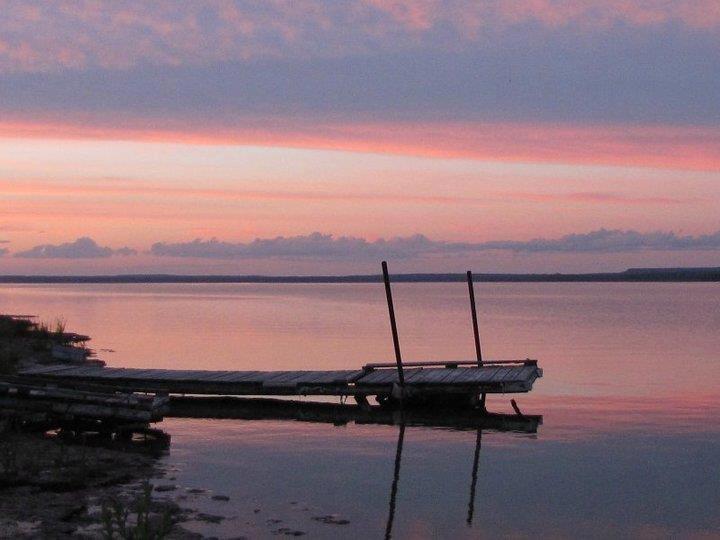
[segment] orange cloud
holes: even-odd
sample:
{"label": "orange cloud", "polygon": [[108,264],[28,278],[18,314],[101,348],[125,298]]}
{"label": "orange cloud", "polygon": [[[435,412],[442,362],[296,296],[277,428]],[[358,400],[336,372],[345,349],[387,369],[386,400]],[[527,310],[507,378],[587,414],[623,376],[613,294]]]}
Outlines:
{"label": "orange cloud", "polygon": [[0,120],[0,137],[23,138],[133,140],[151,142],[172,142],[201,145],[244,145],[322,149],[446,158],[465,158],[491,161],[593,164],[714,171],[720,170],[720,128],[697,126],[532,124],[526,123],[418,122],[377,122],[347,123],[327,121],[284,121],[274,123],[270,120],[238,121],[233,128],[212,125],[192,126],[169,121],[162,125],[130,121],[97,120],[88,118],[72,120]]}

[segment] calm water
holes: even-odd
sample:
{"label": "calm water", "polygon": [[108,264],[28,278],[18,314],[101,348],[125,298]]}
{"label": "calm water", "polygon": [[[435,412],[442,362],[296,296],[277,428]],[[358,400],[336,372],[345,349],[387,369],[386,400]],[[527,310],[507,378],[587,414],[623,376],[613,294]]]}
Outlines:
{"label": "calm water", "polygon": [[[484,354],[492,358],[538,358],[545,372],[532,393],[516,398],[524,412],[544,415],[544,422],[535,436],[483,431],[471,524],[467,524],[477,432],[409,427],[405,428],[392,525],[393,538],[456,537],[720,537],[720,354],[720,288],[713,284],[482,284],[476,286]],[[383,288],[379,285],[148,285],[16,286],[0,288],[0,312],[34,313],[47,321],[62,315],[71,329],[93,335],[93,345],[110,365],[141,367],[239,369],[354,368],[368,361],[393,360]],[[163,425],[173,436],[173,446],[164,463],[181,488],[207,488],[208,493],[188,494],[188,504],[228,518],[218,525],[190,524],[197,530],[220,536],[271,537],[281,527],[305,531],[309,537],[384,537],[388,522],[399,427],[267,421],[169,419]],[[406,359],[473,358],[473,348],[465,286],[461,284],[396,284],[394,290],[402,350]],[[487,405],[495,412],[509,412],[509,396],[491,396]],[[311,518],[330,515],[351,521],[348,525],[326,524]],[[214,493],[230,496],[230,502],[212,501]]]}

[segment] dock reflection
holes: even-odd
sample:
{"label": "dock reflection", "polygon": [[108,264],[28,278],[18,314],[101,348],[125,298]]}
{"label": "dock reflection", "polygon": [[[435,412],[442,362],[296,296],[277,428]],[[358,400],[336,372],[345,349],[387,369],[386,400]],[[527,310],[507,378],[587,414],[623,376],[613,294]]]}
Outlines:
{"label": "dock reflection", "polygon": [[271,399],[184,397],[172,397],[169,417],[256,420],[290,420],[314,423],[330,423],[334,425],[343,425],[353,422],[360,425],[396,425],[398,429],[393,475],[391,484],[385,532],[385,539],[392,538],[400,480],[403,448],[407,426],[419,426],[475,432],[475,445],[472,463],[466,523],[470,528],[473,523],[483,431],[509,432],[535,434],[542,423],[542,416],[534,415],[489,413],[476,410],[427,408],[423,409],[388,410],[378,407],[362,407],[351,405]]}
{"label": "dock reflection", "polygon": [[397,409],[387,409],[375,406],[371,407],[325,402],[317,402],[262,398],[206,397],[173,397],[170,403],[170,409],[166,417],[220,419],[261,420],[291,420],[303,422],[329,423],[343,425],[351,422],[361,425],[396,425],[419,426],[474,431],[478,429],[533,434],[542,423],[542,415],[507,414],[483,412],[476,409],[440,408],[436,407]]}
{"label": "dock reflection", "polygon": [[[392,538],[392,532],[394,523],[396,504],[398,489],[406,424],[400,424],[399,426],[394,467],[393,482],[392,480],[385,534],[385,540]],[[477,427],[476,434],[476,438],[472,468],[469,499],[466,522],[468,527],[472,527],[475,508],[475,501],[482,436],[482,429]]]}

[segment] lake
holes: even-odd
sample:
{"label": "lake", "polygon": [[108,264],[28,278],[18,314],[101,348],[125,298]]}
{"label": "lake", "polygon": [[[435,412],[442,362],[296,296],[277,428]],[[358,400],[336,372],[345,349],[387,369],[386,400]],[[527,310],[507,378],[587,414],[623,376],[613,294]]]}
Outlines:
{"label": "lake", "polygon": [[[189,523],[188,528],[221,537],[268,537],[299,530],[311,538],[383,538],[390,527],[393,538],[547,537],[552,538],[720,537],[720,354],[720,289],[717,284],[517,283],[475,285],[484,357],[496,359],[537,358],[545,373],[529,395],[490,395],[487,408],[495,412],[512,412],[508,399],[514,396],[524,413],[544,415],[536,434],[354,424],[338,425],[295,421],[168,419],[160,426],[171,434],[173,443],[162,464],[182,490],[187,504],[226,518],[219,523]],[[110,366],[192,369],[345,369],[394,358],[382,284],[136,284],[88,285],[17,285],[0,287],[0,312],[37,315],[43,320],[66,319],[69,330],[92,335],[92,346]],[[406,360],[473,359],[474,349],[466,286],[459,284],[395,284],[393,288],[402,352]],[[475,453],[479,448],[477,478],[472,476]],[[226,495],[230,501],[212,500],[212,495]]]}

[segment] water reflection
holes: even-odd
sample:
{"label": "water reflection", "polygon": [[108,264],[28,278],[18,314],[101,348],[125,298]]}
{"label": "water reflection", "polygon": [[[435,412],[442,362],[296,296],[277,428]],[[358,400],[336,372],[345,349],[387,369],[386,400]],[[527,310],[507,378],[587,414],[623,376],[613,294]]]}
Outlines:
{"label": "water reflection", "polygon": [[406,428],[412,426],[448,429],[458,431],[475,431],[475,444],[471,470],[466,522],[467,526],[472,527],[474,517],[479,465],[483,430],[535,434],[542,422],[541,415],[506,414],[475,410],[426,408],[398,410],[389,410],[378,407],[363,407],[352,405],[316,402],[303,402],[279,399],[216,397],[205,398],[195,397],[177,397],[173,399],[169,416],[177,418],[208,418],[217,419],[283,421],[292,420],[308,423],[327,423],[336,426],[343,426],[351,422],[360,425],[397,425],[397,431],[393,475],[390,489],[384,538],[392,538],[395,519]]}
{"label": "water reflection", "polygon": [[[394,467],[394,472],[390,495],[387,523],[385,531],[385,539],[389,540],[392,536],[397,496],[401,465],[403,445],[406,425],[404,423],[399,425]],[[475,505],[475,500],[482,435],[482,429],[478,428],[476,432],[476,439],[471,477],[470,492],[467,517],[466,522],[469,527],[472,527]]]}
{"label": "water reflection", "polygon": [[468,506],[468,513],[467,522],[468,526],[472,526],[473,517],[475,508],[475,497],[477,482],[479,459],[481,447],[482,433],[482,429],[477,429],[476,442],[473,463],[470,492],[470,496]]}
{"label": "water reflection", "polygon": [[[454,425],[446,419],[384,413],[369,417],[328,408],[278,410],[270,418],[250,409],[240,415],[215,402],[207,404],[221,420],[169,418],[162,425],[172,436],[171,452],[162,462],[173,468],[178,484],[232,497],[224,507],[207,496],[190,496],[189,504],[209,513],[226,513],[227,521],[203,529],[210,536],[275,538],[265,519],[280,518],[314,538],[381,538],[387,525],[400,426],[405,429],[392,530],[393,538],[547,537],[554,538],[716,537],[720,526],[720,413],[718,345],[720,291],[716,284],[595,284],[480,284],[476,288],[484,351],[489,358],[528,356],[539,358],[547,374],[531,393],[518,398],[522,411],[541,411],[545,417],[537,435],[523,431],[512,414],[479,425],[470,417]],[[326,285],[10,286],[0,288],[3,311],[33,313],[48,321],[61,314],[75,330],[93,335],[93,346],[118,351],[101,355],[110,365],[146,368],[233,370],[286,369],[344,369],[393,358],[383,288],[373,285]],[[467,290],[458,284],[399,284],[394,288],[404,354],[408,359],[473,358],[472,337],[467,320]],[[352,523],[344,527],[311,520],[312,515],[341,514]],[[490,395],[487,405],[493,410],[513,413],[507,399]],[[469,461],[477,454],[478,474],[473,476]]]}
{"label": "water reflection", "polygon": [[[390,493],[387,523],[385,531],[385,540],[392,538],[398,489],[406,424],[404,422],[399,424],[395,458],[393,479]],[[476,436],[471,476],[470,489],[466,522],[468,526],[472,527],[475,508],[475,501],[477,486],[479,462],[483,429],[479,427],[476,430]],[[525,432],[535,432],[541,418],[536,416],[531,418],[524,417],[520,415],[504,415],[490,414],[494,419],[493,424],[496,425],[497,417],[503,417],[508,421],[508,425],[514,425],[517,430],[524,422]],[[505,431],[501,429],[497,431]]]}
{"label": "water reflection", "polygon": [[394,522],[397,494],[399,481],[402,456],[402,452],[405,430],[405,424],[401,424],[399,428],[394,467],[394,472],[390,495],[387,523],[385,531],[385,538],[389,540],[392,536],[392,530]]}
{"label": "water reflection", "polygon": [[360,425],[404,425],[467,431],[479,429],[530,434],[536,433],[543,420],[542,415],[510,414],[478,411],[478,409],[423,407],[403,409],[388,409],[376,406],[366,407],[339,403],[269,398],[203,397],[190,397],[172,396],[171,401],[171,410],[168,416],[178,418],[231,419],[240,420],[290,420],[315,423],[328,423],[338,426],[354,423]]}

